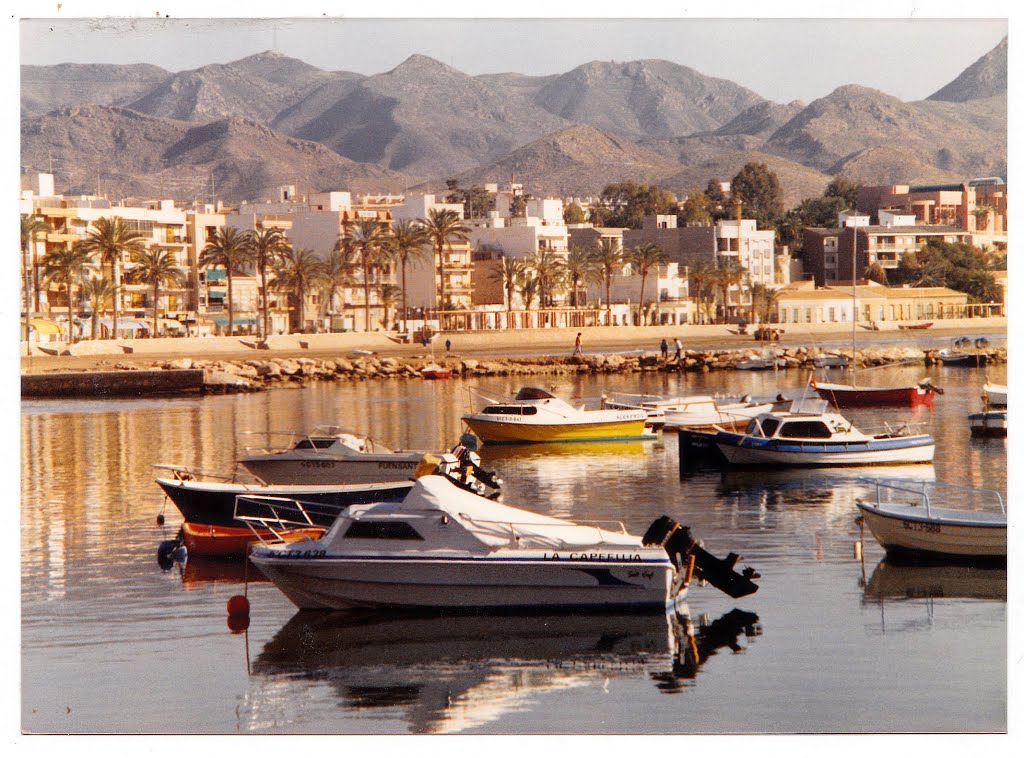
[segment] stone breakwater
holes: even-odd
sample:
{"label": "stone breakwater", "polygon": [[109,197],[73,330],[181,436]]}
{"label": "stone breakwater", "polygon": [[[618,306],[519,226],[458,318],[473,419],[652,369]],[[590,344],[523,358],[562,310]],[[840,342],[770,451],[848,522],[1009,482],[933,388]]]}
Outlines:
{"label": "stone breakwater", "polygon": [[[685,350],[678,362],[671,353],[667,362],[657,353],[587,355],[582,357],[540,357],[479,360],[450,355],[439,357],[420,355],[404,358],[364,355],[319,359],[303,357],[236,360],[197,360],[185,358],[147,363],[116,362],[104,367],[102,372],[87,372],[100,381],[67,383],[72,372],[50,372],[34,375],[34,391],[24,394],[57,396],[82,395],[147,394],[146,385],[133,380],[127,372],[187,372],[191,376],[202,370],[202,381],[181,390],[208,393],[249,392],[278,387],[299,387],[311,381],[360,381],[403,378],[420,380],[422,369],[431,364],[451,370],[453,376],[466,377],[560,375],[592,373],[624,373],[734,370],[739,362],[762,355],[758,350]],[[931,365],[938,363],[937,351],[905,347],[880,347],[857,350],[857,367],[920,363]],[[828,354],[852,358],[852,350],[822,350],[804,347],[774,347],[779,369],[812,370],[816,356]],[[1006,362],[1006,348],[987,351],[989,362]]]}

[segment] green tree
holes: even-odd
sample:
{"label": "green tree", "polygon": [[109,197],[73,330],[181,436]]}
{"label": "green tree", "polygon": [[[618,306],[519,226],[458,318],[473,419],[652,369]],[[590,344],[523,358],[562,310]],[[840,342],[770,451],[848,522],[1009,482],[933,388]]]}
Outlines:
{"label": "green tree", "polygon": [[53,284],[66,287],[68,299],[68,336],[69,344],[73,343],[74,303],[74,286],[83,276],[83,272],[91,257],[90,252],[80,243],[71,248],[54,250],[48,253],[43,260],[43,281],[46,285]]}
{"label": "green tree", "polygon": [[403,323],[403,331],[408,331],[408,319],[406,270],[408,265],[421,261],[427,261],[431,257],[427,247],[430,241],[421,223],[417,221],[404,219],[396,221],[392,226],[389,243],[389,247],[393,258],[399,265],[401,272],[402,311]]}
{"label": "green tree", "polygon": [[714,293],[716,278],[716,270],[713,264],[709,262],[703,262],[689,269],[689,282],[691,286],[691,294],[695,300],[700,322],[704,323],[712,319],[711,308],[714,298]]}
{"label": "green tree", "polygon": [[167,250],[153,249],[133,252],[132,260],[135,265],[128,273],[129,281],[140,284],[147,284],[153,288],[153,327],[151,335],[154,339],[157,335],[159,308],[159,294],[161,286],[181,286],[185,279],[184,273],[176,264],[172,255]]}
{"label": "green tree", "polygon": [[[21,248],[23,260],[25,283],[26,315],[26,331],[28,322],[30,309],[39,312],[40,306],[39,294],[40,293],[38,267],[36,261],[36,235],[52,230],[50,225],[41,219],[27,214],[21,214]],[[30,292],[33,300],[33,308],[29,307]]]}
{"label": "green tree", "polygon": [[94,222],[92,230],[88,232],[84,244],[88,252],[100,255],[101,261],[109,263],[111,272],[110,279],[114,289],[112,297],[112,322],[111,339],[117,338],[118,305],[120,286],[120,265],[123,255],[138,252],[144,249],[143,236],[140,232],[130,229],[123,219],[115,216],[111,218],[101,217]]}
{"label": "green tree", "polygon": [[753,316],[761,323],[768,323],[774,320],[772,317],[774,312],[777,301],[777,290],[760,283],[754,283],[750,288],[750,292]]}
{"label": "green tree", "polygon": [[597,272],[591,250],[575,245],[570,245],[565,262],[566,274],[570,287],[571,305],[576,309],[579,305],[578,299],[580,285],[593,281]]}
{"label": "green tree", "polygon": [[798,212],[792,210],[787,212],[778,223],[777,228],[777,232],[780,244],[789,246],[794,251],[802,249],[802,237],[805,224],[802,217]]}
{"label": "green tree", "polygon": [[760,229],[773,228],[784,213],[784,206],[782,189],[777,176],[764,163],[750,162],[743,166],[732,180],[731,191],[734,198],[738,196],[742,199],[744,216],[755,219]]}
{"label": "green tree", "polygon": [[537,278],[533,271],[528,266],[524,266],[520,272],[516,280],[516,285],[518,289],[526,310],[530,310],[539,288],[539,283]]}
{"label": "green tree", "polygon": [[721,179],[714,177],[709,180],[705,189],[704,193],[708,200],[710,206],[709,211],[713,220],[719,220],[728,216],[730,210],[727,206],[727,201],[726,194],[723,189]]}
{"label": "green tree", "polygon": [[888,285],[888,280],[885,268],[876,260],[867,266],[864,270],[862,276],[867,279],[883,285]]}
{"label": "green tree", "polygon": [[623,263],[622,249],[616,241],[608,239],[602,239],[592,253],[594,266],[605,286],[606,314],[606,325],[611,325],[611,303],[610,290],[613,276],[620,271]]}
{"label": "green tree", "polygon": [[321,275],[319,279],[322,295],[322,313],[329,309],[333,314],[333,302],[335,294],[340,294],[345,289],[355,285],[358,265],[351,247],[342,243],[336,245],[327,258],[323,261]]}
{"label": "green tree", "polygon": [[353,252],[362,272],[362,282],[364,294],[364,306],[366,330],[373,331],[370,313],[370,291],[374,276],[389,260],[389,241],[386,227],[375,219],[360,219],[346,229],[343,239],[338,242],[336,250],[346,246]]}
{"label": "green tree", "polygon": [[932,239],[927,242],[917,256],[921,265],[921,277],[919,284],[948,287],[957,291],[967,293],[970,302],[977,303],[1001,302],[1002,298],[1002,289],[995,281],[991,271],[987,268],[980,252],[977,248],[965,243],[952,243]]}
{"label": "green tree", "polygon": [[680,218],[687,225],[709,225],[712,221],[712,211],[713,205],[711,200],[706,193],[700,190],[693,190],[688,195],[682,206]]}
{"label": "green tree", "polygon": [[446,247],[449,253],[454,242],[464,242],[468,240],[469,228],[462,222],[457,213],[449,209],[430,209],[426,220],[422,222],[424,230],[434,249],[440,276],[440,285],[438,301],[438,308],[443,310],[446,304],[445,287],[446,274],[444,254]]}
{"label": "green tree", "polygon": [[643,243],[632,248],[628,253],[626,258],[634,273],[641,275],[640,300],[640,309],[644,324],[646,324],[645,297],[646,280],[652,269],[656,272],[660,266],[667,264],[669,259],[667,254],[658,245],[651,243]]}
{"label": "green tree", "polygon": [[307,293],[321,285],[324,274],[324,265],[322,260],[318,258],[312,250],[305,248],[291,249],[283,255],[279,257],[275,264],[275,273],[271,283],[271,288],[279,291],[296,294],[297,300],[297,327],[300,331],[305,328],[305,302]]}
{"label": "green tree", "polygon": [[397,304],[398,299],[402,292],[398,286],[390,283],[382,283],[377,285],[377,289],[378,299],[384,311],[383,315],[382,324],[387,332],[390,328],[390,311]]}
{"label": "green tree", "polygon": [[790,213],[798,217],[803,226],[811,227],[836,228],[839,224],[839,213],[851,207],[846,204],[845,198],[839,197],[823,197],[819,198],[810,198],[804,200]]}
{"label": "green tree", "polygon": [[448,179],[446,183],[448,191],[445,197],[445,203],[462,204],[466,218],[481,218],[486,217],[489,211],[494,210],[495,204],[495,198],[481,186],[474,185],[469,188],[461,188],[457,179]]}
{"label": "green tree", "polygon": [[601,200],[613,210],[607,221],[608,225],[616,227],[640,228],[644,217],[652,215],[676,215],[678,204],[673,192],[659,189],[656,185],[640,184],[629,180],[607,185],[601,192]]}
{"label": "green tree", "polygon": [[513,299],[520,279],[524,273],[526,268],[525,261],[505,256],[498,258],[498,266],[491,274],[491,279],[499,283],[502,287],[507,311],[511,313]]}
{"label": "green tree", "polygon": [[729,314],[728,295],[729,289],[735,286],[742,285],[746,278],[748,272],[744,267],[731,258],[721,258],[715,274],[715,282],[721,292],[721,323],[728,323]]}
{"label": "green tree", "polygon": [[82,280],[82,298],[89,303],[92,312],[91,321],[91,339],[99,339],[99,317],[101,312],[105,310],[112,299],[115,291],[111,280],[103,276],[95,277],[90,276]]}
{"label": "green tree", "polygon": [[232,335],[234,331],[233,288],[233,275],[250,263],[252,258],[249,234],[234,227],[215,228],[208,239],[199,259],[199,266],[203,268],[220,267],[225,270],[227,279],[228,335]]}
{"label": "green tree", "polygon": [[586,215],[579,203],[574,201],[566,206],[563,211],[563,220],[565,224],[580,224],[586,222]]}
{"label": "green tree", "polygon": [[280,256],[290,249],[290,244],[284,234],[280,229],[272,227],[267,227],[249,232],[248,241],[252,262],[259,274],[260,288],[262,296],[261,306],[262,314],[262,336],[265,341],[269,333],[269,299],[268,270],[272,268]]}
{"label": "green tree", "polygon": [[609,220],[612,215],[612,210],[607,203],[600,199],[590,204],[587,216],[587,221],[596,227],[604,227],[609,226]]}
{"label": "green tree", "polygon": [[857,203],[857,193],[862,186],[861,184],[842,175],[838,175],[829,183],[823,195],[824,198],[836,198],[841,199],[845,202],[843,208],[850,209],[856,209]]}
{"label": "green tree", "polygon": [[564,286],[566,274],[566,265],[562,256],[550,250],[539,250],[530,257],[528,265],[536,278],[540,307],[549,307],[552,303],[553,297]]}

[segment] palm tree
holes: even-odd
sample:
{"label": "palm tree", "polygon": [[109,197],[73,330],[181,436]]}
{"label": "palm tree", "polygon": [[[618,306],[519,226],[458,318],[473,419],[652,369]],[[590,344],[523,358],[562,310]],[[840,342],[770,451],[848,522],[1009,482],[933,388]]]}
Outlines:
{"label": "palm tree", "polygon": [[90,304],[92,313],[91,324],[91,339],[98,339],[99,331],[99,315],[107,306],[112,299],[115,291],[112,281],[103,276],[95,277],[84,278],[82,284],[82,298]]}
{"label": "palm tree", "polygon": [[715,282],[721,290],[722,296],[722,323],[728,323],[728,291],[733,286],[740,285],[745,279],[748,270],[730,258],[722,258],[719,267],[715,273]]}
{"label": "palm tree", "polygon": [[109,262],[111,272],[110,279],[114,290],[112,298],[112,321],[111,338],[115,340],[117,333],[118,306],[120,283],[120,262],[125,253],[130,254],[144,249],[144,235],[137,231],[130,229],[123,219],[115,216],[111,218],[101,217],[94,222],[92,231],[88,233],[84,243],[88,252],[100,255],[102,261]]}
{"label": "palm tree", "polygon": [[271,283],[272,288],[282,291],[295,293],[298,299],[298,327],[301,331],[305,326],[304,309],[306,293],[320,285],[324,279],[324,263],[309,249],[304,248],[290,250],[278,259],[275,269],[275,276]]}
{"label": "palm tree", "polygon": [[644,324],[646,324],[645,301],[645,290],[646,280],[650,271],[668,263],[668,255],[658,245],[651,243],[643,243],[632,248],[629,252],[627,259],[634,273],[638,273],[641,277],[640,298],[640,310]]}
{"label": "palm tree", "polygon": [[426,260],[429,256],[426,246],[430,241],[426,232],[420,222],[404,219],[396,222],[392,225],[389,243],[392,258],[398,263],[401,269],[401,286],[403,321],[403,331],[408,331],[407,323],[408,319],[406,272],[407,265],[422,260]]}
{"label": "palm tree", "polygon": [[374,219],[360,219],[346,229],[344,237],[337,242],[336,249],[340,251],[345,245],[357,256],[362,273],[362,281],[364,294],[365,326],[366,331],[371,331],[370,300],[371,278],[381,266],[388,262],[388,243],[386,226]]}
{"label": "palm tree", "polygon": [[182,286],[185,278],[182,270],[177,266],[171,253],[165,250],[155,249],[132,253],[132,260],[135,265],[126,276],[134,283],[151,285],[153,289],[153,329],[150,337],[157,337],[159,304],[159,292],[162,285]]}
{"label": "palm tree", "polygon": [[[971,210],[971,214],[975,217],[976,227],[979,231],[987,230],[989,223],[989,214],[995,209],[984,205],[980,205]],[[983,220],[984,222],[984,226],[980,225]]]}
{"label": "palm tree", "polygon": [[537,281],[540,307],[546,307],[550,306],[554,294],[564,286],[566,275],[566,264],[561,256],[550,250],[539,250],[531,256],[527,264],[532,270]]}
{"label": "palm tree", "polygon": [[217,266],[225,268],[227,280],[228,335],[233,334],[233,291],[232,282],[234,273],[246,265],[251,261],[250,235],[234,227],[217,228],[211,233],[199,259],[199,266],[206,268]]}
{"label": "palm tree", "polygon": [[401,289],[396,285],[389,283],[382,283],[377,285],[377,289],[378,299],[384,310],[383,319],[383,324],[385,331],[389,330],[388,325],[390,321],[389,317],[391,308],[397,304],[399,296],[402,295]]}
{"label": "palm tree", "polygon": [[591,281],[596,273],[591,250],[573,245],[569,249],[565,262],[566,276],[570,283],[571,301],[572,307],[577,308],[579,304],[578,299],[580,284]]}
{"label": "palm tree", "polygon": [[[341,240],[322,263],[321,282],[324,306],[330,307],[333,314],[333,300],[335,295],[356,283],[356,273],[358,265],[354,259],[350,246],[341,244]],[[341,303],[344,307],[344,299]]]}
{"label": "palm tree", "polygon": [[777,291],[761,283],[755,283],[750,288],[753,316],[761,323],[768,323],[772,321],[772,316],[777,300]]}
{"label": "palm tree", "polygon": [[537,277],[530,268],[524,265],[516,280],[516,285],[518,288],[526,310],[530,310],[534,298],[537,295],[539,282]]}
{"label": "palm tree", "polygon": [[444,309],[446,304],[445,293],[445,270],[444,251],[446,247],[451,251],[452,242],[464,242],[468,240],[469,228],[463,224],[457,213],[450,209],[441,209],[431,208],[428,213],[428,217],[423,223],[423,227],[428,238],[432,244],[438,263],[438,269],[440,276],[440,287],[438,301],[438,310]]}
{"label": "palm tree", "polygon": [[43,261],[43,280],[47,285],[51,283],[66,286],[68,295],[68,339],[69,345],[73,342],[74,302],[74,287],[91,257],[90,252],[80,243],[71,248],[55,250],[47,254]]}
{"label": "palm tree", "polygon": [[503,256],[498,259],[499,266],[491,274],[491,279],[497,282],[501,285],[504,292],[506,307],[509,313],[512,309],[512,302],[520,279],[525,271],[526,265],[524,260]]}
{"label": "palm tree", "polygon": [[290,245],[282,230],[272,227],[267,227],[248,232],[251,261],[259,274],[260,287],[262,294],[262,336],[265,341],[269,333],[269,311],[268,268],[272,268],[276,260],[289,249]]}
{"label": "palm tree", "polygon": [[697,306],[698,314],[702,324],[704,318],[710,319],[709,306],[713,298],[716,270],[711,262],[705,262],[689,269],[689,278],[692,283]]}
{"label": "palm tree", "polygon": [[623,262],[623,257],[620,245],[613,239],[601,239],[597,247],[592,253],[594,265],[600,276],[600,280],[604,282],[605,288],[606,310],[606,325],[611,325],[611,304],[610,293],[612,277],[620,270]]}
{"label": "palm tree", "polygon": [[[21,214],[21,248],[23,260],[25,278],[26,326],[28,322],[28,314],[30,310],[39,311],[39,284],[38,269],[35,258],[36,234],[51,231],[50,225],[41,219],[27,214]],[[33,298],[33,307],[29,309],[29,295],[31,291]]]}

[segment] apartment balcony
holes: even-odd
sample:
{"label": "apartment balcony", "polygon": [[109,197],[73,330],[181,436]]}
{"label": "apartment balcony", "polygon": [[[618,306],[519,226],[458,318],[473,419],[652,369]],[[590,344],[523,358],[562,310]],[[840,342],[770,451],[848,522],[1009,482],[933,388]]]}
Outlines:
{"label": "apartment balcony", "polygon": [[77,234],[73,233],[59,232],[50,232],[52,233],[47,233],[45,238],[46,242],[69,243],[74,243],[80,241],[81,237]]}

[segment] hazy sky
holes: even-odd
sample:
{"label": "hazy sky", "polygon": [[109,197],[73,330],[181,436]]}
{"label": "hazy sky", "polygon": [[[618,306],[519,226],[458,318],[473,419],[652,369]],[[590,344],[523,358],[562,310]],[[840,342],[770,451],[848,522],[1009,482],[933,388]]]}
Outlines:
{"label": "hazy sky", "polygon": [[[774,101],[812,101],[847,83],[863,84],[907,100],[924,99],[997,44],[1008,31],[1007,19],[823,19],[687,19],[362,19],[340,18],[273,19],[139,18],[25,19],[20,24],[20,61],[27,64],[84,63],[150,63],[175,71],[231,61],[270,48],[321,68],[371,74],[389,70],[414,53],[426,54],[469,74],[513,71],[533,75],[562,73],[590,60],[666,59],[740,84]],[[171,13],[173,2],[157,6]],[[276,13],[292,4],[276,4]]]}

